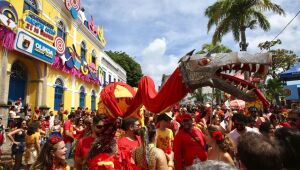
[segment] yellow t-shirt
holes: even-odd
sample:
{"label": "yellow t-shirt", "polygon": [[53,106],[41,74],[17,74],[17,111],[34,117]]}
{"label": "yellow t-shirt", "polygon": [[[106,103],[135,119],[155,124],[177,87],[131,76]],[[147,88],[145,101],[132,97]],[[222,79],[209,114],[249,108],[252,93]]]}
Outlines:
{"label": "yellow t-shirt", "polygon": [[157,148],[159,148],[163,150],[164,151],[169,148],[173,149],[172,148],[172,143],[174,139],[172,130],[168,128],[167,128],[163,131],[159,129],[157,129]]}
{"label": "yellow t-shirt", "polygon": [[26,135],[25,140],[26,144],[34,144],[37,138],[38,140],[40,136],[40,133],[39,132],[35,132],[35,133],[29,136],[30,135]]}

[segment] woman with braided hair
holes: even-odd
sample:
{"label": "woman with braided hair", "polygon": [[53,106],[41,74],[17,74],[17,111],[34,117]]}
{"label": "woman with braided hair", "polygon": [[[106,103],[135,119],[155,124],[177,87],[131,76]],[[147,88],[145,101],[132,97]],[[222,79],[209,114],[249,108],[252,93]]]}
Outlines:
{"label": "woman with braided hair", "polygon": [[133,158],[137,166],[143,170],[172,170],[174,166],[173,158],[174,153],[170,151],[170,154],[166,154],[163,150],[156,147],[156,130],[155,126],[150,124],[151,125],[147,125],[147,126],[144,130],[143,146],[140,147],[136,149],[133,153]]}
{"label": "woman with braided hair", "polygon": [[209,126],[206,131],[205,134],[205,138],[206,142],[209,146],[208,153],[208,160],[213,160],[222,161],[226,163],[230,164],[234,166],[234,162],[229,153],[232,151],[233,151],[233,145],[229,138],[224,135],[220,129],[216,126]]}
{"label": "woman with braided hair", "polygon": [[54,135],[50,135],[43,147],[35,163],[32,165],[31,169],[34,170],[70,170],[70,168],[67,164],[66,159],[66,154],[67,148],[66,150],[65,144],[61,137],[55,134]]}
{"label": "woman with braided hair", "polygon": [[[115,134],[120,124],[118,118],[116,121],[108,120],[105,121],[102,129],[101,134],[94,142],[87,159],[88,169],[91,170],[137,170],[137,168],[131,160],[131,156],[130,152],[127,152],[123,150],[119,150],[118,147],[117,142],[115,138]],[[122,155],[127,159],[122,159],[124,158],[119,156]]]}

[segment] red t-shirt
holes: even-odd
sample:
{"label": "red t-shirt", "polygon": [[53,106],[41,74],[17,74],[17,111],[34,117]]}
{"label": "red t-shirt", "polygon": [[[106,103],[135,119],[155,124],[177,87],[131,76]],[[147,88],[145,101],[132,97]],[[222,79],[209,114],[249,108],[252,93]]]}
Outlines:
{"label": "red t-shirt", "polygon": [[85,130],[84,129],[80,130],[76,130],[78,129],[75,130],[76,134],[73,134],[74,138],[77,139],[77,140],[82,138],[84,134]]}
{"label": "red t-shirt", "polygon": [[90,150],[92,146],[93,141],[94,143],[95,138],[91,136],[86,136],[88,137],[85,137],[79,140],[79,141],[76,147],[75,153],[75,157],[78,157],[84,159],[87,157]]}
{"label": "red t-shirt", "polygon": [[139,145],[141,140],[139,136],[137,136],[137,140],[132,140],[127,137],[124,137],[120,139],[119,138],[118,145],[119,150],[125,150],[130,152],[131,154]]}
{"label": "red t-shirt", "polygon": [[205,145],[206,145],[203,133],[198,129],[197,128],[193,128],[191,133],[189,133],[182,129],[180,129],[174,139],[174,143],[173,147],[174,151],[174,159],[176,163],[176,169],[181,170],[183,166],[189,166],[193,164],[194,159],[198,157],[201,161],[203,161],[207,160],[207,153],[205,149]]}
{"label": "red t-shirt", "polygon": [[63,127],[63,139],[65,143],[72,143],[73,139],[70,137],[65,135],[66,130],[69,130],[70,134],[73,134],[73,125],[71,121],[70,120],[66,120]]}
{"label": "red t-shirt", "polygon": [[47,131],[46,130],[47,127],[49,130],[50,124],[49,120],[45,120],[44,121],[43,120],[41,124],[41,128],[43,131]]}

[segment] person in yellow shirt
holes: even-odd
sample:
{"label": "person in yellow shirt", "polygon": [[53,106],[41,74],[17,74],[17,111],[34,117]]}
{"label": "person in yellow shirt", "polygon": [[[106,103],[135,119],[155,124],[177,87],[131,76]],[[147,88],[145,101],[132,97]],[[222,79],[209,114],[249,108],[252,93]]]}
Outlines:
{"label": "person in yellow shirt", "polygon": [[157,120],[157,122],[159,126],[157,129],[157,148],[158,148],[162,149],[165,153],[169,154],[172,150],[174,137],[173,135],[173,131],[171,129],[167,128],[169,124],[172,119],[172,117],[165,113],[161,113],[163,114],[158,115]]}
{"label": "person in yellow shirt", "polygon": [[29,124],[25,138],[26,148],[24,158],[25,156],[26,170],[29,170],[30,166],[36,161],[38,154],[40,151],[40,146],[39,142],[40,138],[40,134],[38,131],[38,124],[35,122]]}

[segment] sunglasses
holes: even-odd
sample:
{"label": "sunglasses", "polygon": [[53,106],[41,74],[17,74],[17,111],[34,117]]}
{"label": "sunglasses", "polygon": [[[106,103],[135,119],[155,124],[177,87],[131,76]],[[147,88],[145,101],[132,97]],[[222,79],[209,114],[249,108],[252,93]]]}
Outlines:
{"label": "sunglasses", "polygon": [[95,127],[98,129],[101,129],[105,126],[101,125],[96,125]]}

